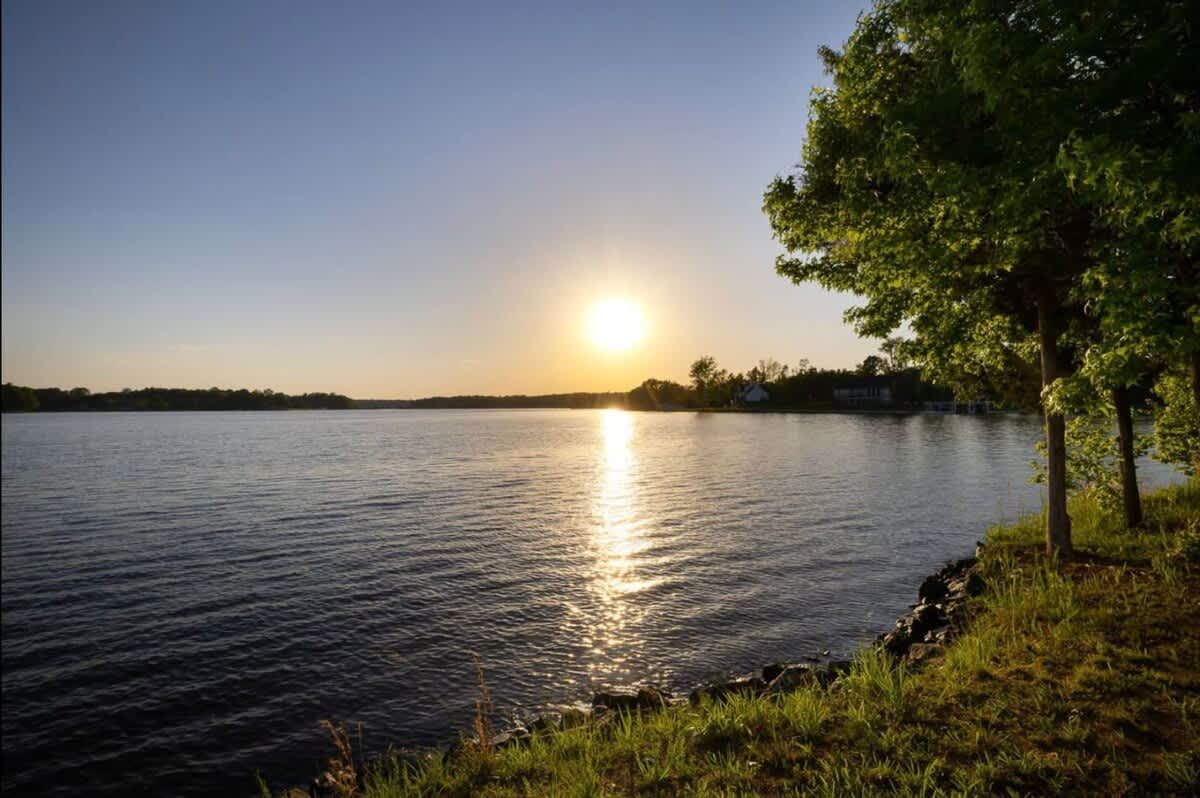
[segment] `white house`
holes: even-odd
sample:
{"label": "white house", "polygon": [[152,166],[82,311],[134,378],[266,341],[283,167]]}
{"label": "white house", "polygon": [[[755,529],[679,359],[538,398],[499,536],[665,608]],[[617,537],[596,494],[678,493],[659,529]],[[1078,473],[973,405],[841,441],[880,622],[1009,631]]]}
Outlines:
{"label": "white house", "polygon": [[765,388],[758,382],[753,382],[739,389],[735,397],[735,401],[739,403],[757,403],[769,399],[769,394]]}

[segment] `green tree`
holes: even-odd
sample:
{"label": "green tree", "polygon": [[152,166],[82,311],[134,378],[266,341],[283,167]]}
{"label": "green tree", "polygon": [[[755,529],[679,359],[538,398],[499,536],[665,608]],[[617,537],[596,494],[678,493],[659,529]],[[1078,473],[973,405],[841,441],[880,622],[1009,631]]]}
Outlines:
{"label": "green tree", "polygon": [[773,358],[759,359],[757,365],[746,374],[750,380],[762,383],[774,383],[786,378],[789,371],[788,366],[779,362]]}
{"label": "green tree", "polygon": [[1155,458],[1167,463],[1181,467],[1189,475],[1200,474],[1200,409],[1191,390],[1190,377],[1182,368],[1174,372],[1165,373],[1159,380],[1155,391],[1161,401],[1155,412]]}
{"label": "green tree", "polygon": [[0,407],[3,412],[32,412],[39,409],[39,401],[33,389],[25,386],[17,386],[11,383],[4,383],[0,388]]}
{"label": "green tree", "polygon": [[[1181,360],[1190,364],[1194,396],[1200,397],[1199,273],[1196,258],[1200,226],[1195,210],[1200,204],[1200,51],[1196,46],[1195,4],[1179,1],[1150,3],[1127,0],[979,0],[947,6],[940,18],[954,47],[965,82],[1001,117],[1026,115],[1025,151],[1013,151],[1016,157],[1044,159],[1047,145],[1057,148],[1056,164],[1073,205],[1087,214],[1088,235],[1083,239],[1083,269],[1074,303],[1087,309],[1073,342],[1080,368],[1074,380],[1087,380],[1106,405],[1101,415],[1116,415],[1126,518],[1131,525],[1140,521],[1140,501],[1137,490],[1130,388],[1146,380],[1147,373]],[[1053,387],[1046,404],[1063,411],[1080,412],[1070,401],[1085,397],[1085,405],[1095,405],[1086,388],[1066,381]],[[1043,177],[1058,182],[1051,169]]]}
{"label": "green tree", "polygon": [[885,371],[886,363],[883,357],[875,355],[869,355],[855,368],[857,374],[864,376],[875,376],[879,375]]}
{"label": "green tree", "polygon": [[703,395],[713,380],[717,377],[719,370],[715,359],[711,356],[702,356],[692,363],[689,369],[689,375],[693,388],[698,394]]}
{"label": "green tree", "polygon": [[694,405],[694,395],[688,387],[667,380],[647,379],[641,385],[629,392],[626,399],[626,406],[631,409],[644,410],[663,410],[684,408]]}
{"label": "green tree", "polygon": [[1200,54],[1194,3],[1176,1],[1152,3],[1110,0],[1090,8],[1083,30],[1068,28],[1064,46],[1071,49],[1076,63],[1087,64],[1101,111],[1089,126],[1077,128],[1061,148],[1060,162],[1075,189],[1104,207],[1103,224],[1111,233],[1110,244],[1089,276],[1089,290],[1113,327],[1121,331],[1118,355],[1128,357],[1130,350],[1168,358],[1170,371],[1180,363],[1189,374],[1194,405],[1200,406],[1200,227],[1200,91]]}
{"label": "green tree", "polygon": [[822,52],[835,86],[814,93],[800,173],[777,179],[766,192],[765,209],[786,252],[777,263],[778,272],[796,281],[815,280],[830,288],[854,292],[866,301],[847,315],[862,335],[883,338],[906,325],[914,333],[909,351],[923,370],[962,390],[981,390],[990,376],[1034,356],[1040,364],[1046,435],[1048,506],[1046,533],[1048,549],[1071,552],[1067,494],[1065,416],[1051,399],[1059,381],[1072,373],[1080,354],[1072,349],[1072,327],[1086,313],[1081,281],[1094,252],[1095,211],[1071,189],[1057,162],[1061,143],[1094,114],[1084,81],[1061,80],[1057,92],[1037,93],[1038,77],[1057,68],[1059,54],[1042,48],[1068,20],[1049,3],[930,3],[919,0],[885,0],[861,20],[842,53]]}
{"label": "green tree", "polygon": [[909,358],[906,351],[906,341],[903,337],[893,336],[884,340],[880,347],[880,352],[884,359],[884,370],[888,373],[894,374],[904,371],[909,365]]}
{"label": "green tree", "polygon": [[[1100,330],[1088,349],[1084,371],[1098,389],[1109,393],[1118,415],[1127,515],[1139,510],[1133,476],[1129,387],[1144,380],[1147,371],[1163,373],[1157,392],[1163,402],[1155,416],[1159,454],[1169,461],[1186,464],[1194,461],[1176,448],[1200,422],[1200,304],[1200,132],[1200,60],[1194,4],[1183,2],[1140,3],[1108,1],[1084,9],[1084,23],[1065,27],[1059,47],[1069,52],[1073,63],[1086,66],[1098,112],[1090,124],[1076,129],[1062,146],[1059,161],[1073,189],[1100,208],[1099,221],[1104,234],[1092,265],[1084,277],[1090,304],[1100,321]],[[1184,373],[1190,378],[1190,398],[1184,386]]]}

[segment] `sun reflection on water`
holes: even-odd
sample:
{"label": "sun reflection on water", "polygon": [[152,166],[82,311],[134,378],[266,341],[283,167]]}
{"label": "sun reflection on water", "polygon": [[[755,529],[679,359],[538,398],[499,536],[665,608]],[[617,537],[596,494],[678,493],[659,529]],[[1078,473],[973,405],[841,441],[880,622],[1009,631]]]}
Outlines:
{"label": "sun reflection on water", "polygon": [[635,424],[633,414],[618,410],[606,410],[600,416],[601,449],[593,506],[592,543],[595,554],[595,570],[590,584],[600,606],[599,617],[595,619],[592,652],[598,657],[591,667],[593,673],[600,676],[617,672],[638,644],[633,628],[643,618],[645,610],[637,604],[635,594],[651,588],[661,580],[647,577],[640,556],[650,548],[643,508],[639,506],[636,483],[637,463],[634,446]]}

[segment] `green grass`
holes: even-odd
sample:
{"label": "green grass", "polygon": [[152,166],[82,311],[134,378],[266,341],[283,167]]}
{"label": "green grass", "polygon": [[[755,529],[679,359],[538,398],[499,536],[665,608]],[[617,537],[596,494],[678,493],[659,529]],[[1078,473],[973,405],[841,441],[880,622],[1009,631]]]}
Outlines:
{"label": "green grass", "polygon": [[1073,501],[1072,514],[1078,557],[1069,563],[1048,558],[1041,552],[1042,522],[1034,516],[990,531],[982,565],[989,585],[970,628],[939,657],[918,669],[905,669],[872,648],[861,651],[849,672],[831,686],[807,685],[785,695],[731,698],[611,718],[533,737],[530,744],[491,750],[468,746],[457,754],[395,754],[361,770],[356,795],[372,798],[411,796],[720,796],[765,795],[867,796],[885,794],[921,796],[1027,795],[1192,795],[1200,788],[1200,569],[1194,558],[1200,526],[1200,482],[1146,496],[1147,524],[1140,531],[1123,530],[1120,520],[1085,498]]}

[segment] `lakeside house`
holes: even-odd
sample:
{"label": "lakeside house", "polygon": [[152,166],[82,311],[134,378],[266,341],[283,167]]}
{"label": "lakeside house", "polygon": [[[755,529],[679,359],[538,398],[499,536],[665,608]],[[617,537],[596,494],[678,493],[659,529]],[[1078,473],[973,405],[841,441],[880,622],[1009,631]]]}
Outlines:
{"label": "lakeside house", "polygon": [[753,404],[769,400],[769,392],[758,382],[752,382],[738,390],[735,396],[735,403],[740,404]]}
{"label": "lakeside house", "polygon": [[837,405],[861,407],[873,407],[890,406],[893,402],[894,377],[890,376],[862,376],[847,379],[838,383],[833,390],[833,403]]}
{"label": "lakeside house", "polygon": [[991,402],[982,400],[962,401],[948,400],[950,401],[928,401],[924,403],[924,410],[927,412],[949,414],[986,414],[992,412]]}

